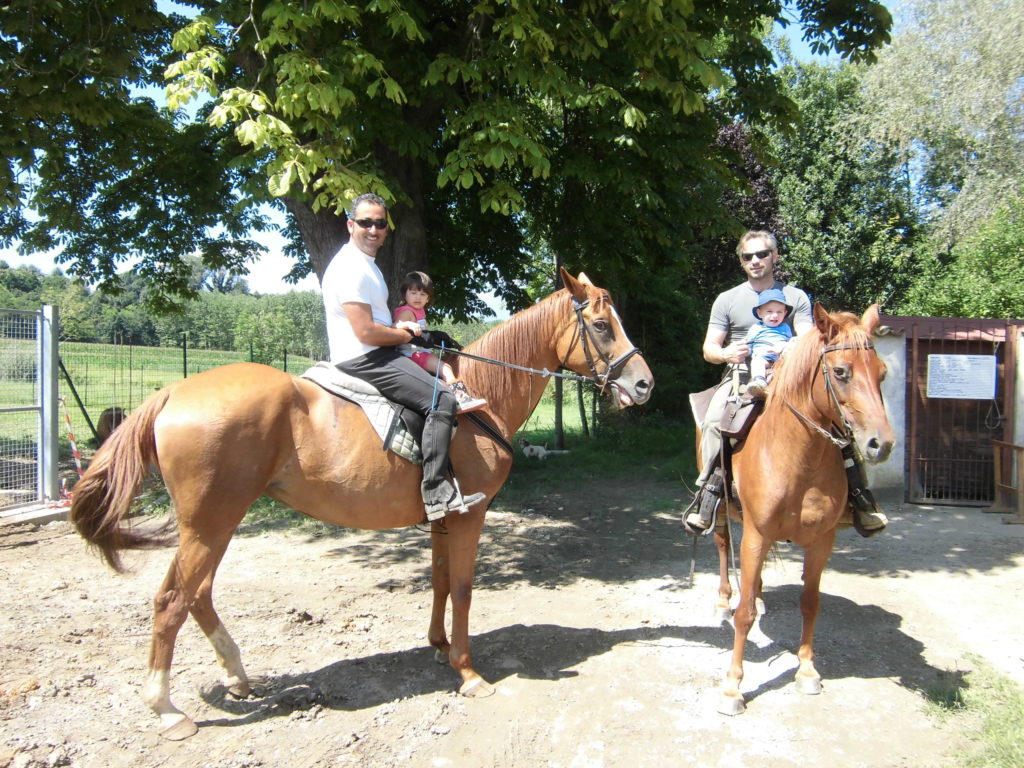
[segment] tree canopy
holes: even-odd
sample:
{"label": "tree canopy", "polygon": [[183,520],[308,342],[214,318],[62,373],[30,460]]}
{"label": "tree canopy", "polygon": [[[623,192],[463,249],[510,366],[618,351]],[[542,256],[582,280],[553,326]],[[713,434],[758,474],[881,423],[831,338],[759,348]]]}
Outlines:
{"label": "tree canopy", "polygon": [[1010,0],[966,0],[958,4],[941,0],[904,0],[899,31],[892,44],[880,52],[877,63],[864,71],[864,107],[860,122],[867,135],[897,141],[914,179],[920,207],[932,221],[936,249],[947,251],[995,214],[1008,198],[1024,193],[1021,170],[1024,166],[1024,110],[1021,103],[1024,62],[1020,41],[1024,35],[1024,5]]}
{"label": "tree canopy", "polygon": [[788,65],[780,71],[800,112],[799,130],[790,135],[770,130],[767,154],[774,160],[770,174],[777,190],[779,225],[771,229],[781,236],[787,269],[792,280],[829,308],[861,310],[876,301],[891,311],[903,297],[919,273],[915,246],[921,230],[903,160],[895,143],[862,135],[854,141],[850,131],[851,119],[864,111],[858,70],[851,65],[831,66],[811,63],[798,66]]}
{"label": "tree canopy", "polygon": [[[753,123],[783,124],[793,118],[793,105],[781,91],[764,32],[784,17],[782,4],[765,0],[552,3],[529,0],[512,3],[401,0],[286,2],[186,2],[197,14],[189,19],[161,13],[152,0],[115,0],[100,4],[78,0],[11,0],[0,7],[0,94],[11,107],[0,119],[4,164],[0,185],[0,242],[27,250],[60,249],[59,258],[73,273],[108,285],[125,259],[137,259],[137,271],[172,295],[189,292],[185,254],[198,253],[208,267],[239,271],[260,252],[247,233],[265,225],[266,203],[287,211],[294,253],[306,255],[296,269],[321,272],[346,235],[341,212],[354,193],[374,190],[393,203],[394,234],[380,260],[393,283],[411,266],[429,270],[445,288],[447,307],[481,311],[474,295],[489,284],[514,307],[526,301],[523,213],[554,241],[569,265],[625,269],[651,249],[665,250],[713,213],[703,202],[707,186],[728,171],[714,147],[719,126],[739,117]],[[877,2],[800,0],[794,7],[811,44],[859,61],[888,39],[889,13]],[[166,72],[171,110],[199,96],[196,120],[162,108],[137,89],[160,85]],[[639,238],[633,222],[640,211],[647,222]]]}

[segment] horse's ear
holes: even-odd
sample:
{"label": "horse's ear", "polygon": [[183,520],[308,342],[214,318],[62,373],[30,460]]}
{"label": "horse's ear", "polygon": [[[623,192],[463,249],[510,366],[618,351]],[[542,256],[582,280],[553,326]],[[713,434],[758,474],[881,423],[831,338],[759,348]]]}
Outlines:
{"label": "horse's ear", "polygon": [[580,273],[579,279],[574,278],[564,267],[560,267],[560,273],[563,284],[578,302],[582,302],[586,300],[587,296],[585,285],[592,285],[584,273]]}
{"label": "horse's ear", "polygon": [[825,339],[830,338],[834,331],[834,324],[829,314],[819,302],[815,302],[812,313],[815,326]]}
{"label": "horse's ear", "polygon": [[879,305],[877,303],[870,306],[864,313],[861,320],[861,324],[871,336],[880,323]]}

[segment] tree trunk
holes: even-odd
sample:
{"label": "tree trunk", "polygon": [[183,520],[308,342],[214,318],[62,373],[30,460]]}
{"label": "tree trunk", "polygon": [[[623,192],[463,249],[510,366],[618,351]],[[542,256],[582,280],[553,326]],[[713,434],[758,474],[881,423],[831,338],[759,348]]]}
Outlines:
{"label": "tree trunk", "polygon": [[[412,201],[398,203],[389,208],[393,226],[385,243],[378,252],[375,260],[389,286],[389,296],[392,306],[397,306],[399,285],[408,271],[418,269],[429,272],[430,263],[426,246],[426,228],[424,220],[424,199],[421,169],[416,161],[391,155],[382,162],[390,177],[396,180],[395,191]],[[335,214],[333,210],[324,209],[314,212],[306,202],[291,198],[285,198],[286,207],[295,219],[313,270],[321,283],[327,267],[333,257],[349,237],[345,217]]]}
{"label": "tree trunk", "polygon": [[315,213],[306,202],[287,197],[283,199],[289,212],[295,220],[313,270],[321,283],[328,264],[335,254],[348,239],[348,232],[344,217],[336,215],[332,210],[322,209]]}

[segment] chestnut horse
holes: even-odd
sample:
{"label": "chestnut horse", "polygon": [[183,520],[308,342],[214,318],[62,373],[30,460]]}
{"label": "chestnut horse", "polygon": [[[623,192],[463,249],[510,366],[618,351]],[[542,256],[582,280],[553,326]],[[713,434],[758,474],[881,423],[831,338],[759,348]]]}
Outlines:
{"label": "chestnut horse", "polygon": [[[878,305],[871,306],[860,319],[848,312],[828,313],[817,303],[813,310],[814,327],[800,335],[776,366],[763,413],[753,425],[745,441],[736,448],[731,462],[742,512],[726,502],[728,516],[742,519],[742,540],[740,546],[740,599],[734,615],[735,634],[731,660],[717,709],[727,715],[741,714],[745,707],[740,687],[743,676],[744,648],[759,607],[764,562],[774,542],[791,541],[804,549],[803,586],[800,603],[803,622],[796,681],[799,691],[813,695],[821,691],[821,678],[814,665],[814,630],[819,608],[819,589],[822,572],[832,552],[837,529],[848,513],[848,484],[839,444],[852,438],[868,463],[882,462],[889,456],[895,438],[879,390],[886,368],[873,349],[872,335],[879,322]],[[727,615],[732,590],[729,581],[729,532],[727,523],[714,531],[720,562],[718,609]]]}
{"label": "chestnut horse", "polygon": [[[122,571],[119,550],[157,546],[165,539],[151,530],[133,528],[124,520],[150,465],[157,465],[171,497],[177,519],[177,551],[155,598],[151,649],[142,698],[161,720],[161,734],[170,739],[184,739],[198,730],[192,720],[170,702],[169,675],[176,635],[190,612],[207,636],[225,673],[228,690],[235,696],[247,696],[251,689],[236,646],[215,611],[212,598],[214,576],[234,532],[254,500],[265,494],[306,515],[337,525],[361,529],[408,527],[424,521],[420,467],[381,449],[380,439],[360,409],[301,378],[257,364],[237,364],[214,369],[178,382],[154,394],[121,424],[99,451],[75,489],[69,519],[115,570]],[[596,287],[581,273],[577,280],[562,269],[563,289],[498,326],[466,349],[474,355],[547,371],[563,367],[587,376],[615,394],[619,406],[646,402],[654,383],[649,367],[628,339],[607,292]],[[474,697],[494,692],[472,665],[468,623],[476,557],[487,504],[479,504],[466,513],[431,524],[433,601],[428,640],[461,676],[461,694]],[[459,371],[471,391],[489,401],[484,417],[508,442],[532,413],[547,383],[528,372],[465,358]],[[462,487],[493,499],[511,472],[512,455],[475,423],[463,419],[450,454]],[[451,641],[445,634],[445,613],[449,596],[452,604]]]}

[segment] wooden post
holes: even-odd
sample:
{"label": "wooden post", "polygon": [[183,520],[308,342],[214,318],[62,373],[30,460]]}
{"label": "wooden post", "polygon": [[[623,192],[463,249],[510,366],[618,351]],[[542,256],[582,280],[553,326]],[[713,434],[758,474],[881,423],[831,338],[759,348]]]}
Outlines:
{"label": "wooden post", "polygon": [[[1004,518],[1003,522],[1010,524],[1024,524],[1024,446],[993,439],[994,461],[994,480],[995,500],[993,506],[985,510],[991,512],[1012,514],[1012,517]],[[1010,467],[1009,475],[1004,477],[1004,467],[1008,463]]]}

